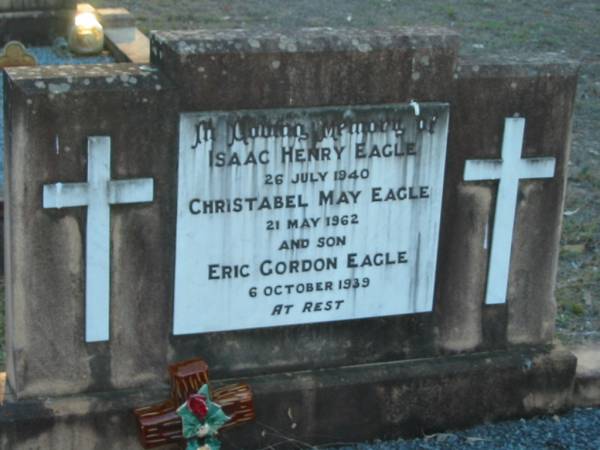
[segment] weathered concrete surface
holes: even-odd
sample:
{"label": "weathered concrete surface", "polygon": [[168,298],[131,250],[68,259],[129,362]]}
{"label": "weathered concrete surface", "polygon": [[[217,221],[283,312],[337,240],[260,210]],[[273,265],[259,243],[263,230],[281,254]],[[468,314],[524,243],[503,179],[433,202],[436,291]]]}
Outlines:
{"label": "weathered concrete surface", "polygon": [[0,403],[0,448],[13,450],[50,449],[133,449],[140,448],[137,437],[135,419],[132,412],[132,405],[142,405],[155,402],[168,396],[168,390],[117,391],[110,394],[98,394],[79,396],[40,398],[17,402],[5,397]]}
{"label": "weathered concrete surface", "polygon": [[[259,33],[224,32],[225,44],[214,43],[206,32],[185,34],[159,33],[153,39],[153,56],[160,67],[124,65],[59,68],[10,69],[7,78],[7,126],[13,133],[7,144],[9,236],[7,329],[8,377],[19,398],[162,385],[168,363],[203,354],[216,378],[231,378],[429,357],[448,353],[499,350],[522,344],[550,344],[554,320],[553,292],[572,108],[577,75],[575,66],[548,61],[468,62],[456,59],[457,37],[450,32],[424,30],[422,37],[414,30],[368,34],[356,31],[311,31],[306,38]],[[175,337],[172,333],[178,112],[193,110],[401,102],[412,99],[449,101],[451,118],[434,313]],[[112,206],[111,342],[87,345],[83,342],[85,209],[42,210],[42,184],[86,180],[86,136],[109,134],[113,139],[113,178],[153,177],[156,183],[155,201],[148,205]],[[527,119],[524,156],[556,156],[557,172],[555,179],[521,182],[508,305],[483,306],[489,249],[483,243],[492,226],[496,190],[494,182],[462,182],[465,159],[499,158],[504,119],[518,113]]]}
{"label": "weathered concrete surface", "polygon": [[[461,61],[455,75],[456,84],[451,104],[451,120],[446,171],[436,311],[439,345],[449,351],[464,351],[490,345],[537,344],[551,341],[554,329],[555,311],[554,289],[558,257],[559,241],[570,140],[571,121],[577,78],[577,66],[566,60],[556,64],[556,55],[538,60],[518,61]],[[462,181],[466,159],[499,159],[505,118],[516,115],[526,118],[523,157],[546,156],[556,157],[556,173],[553,179],[520,181],[513,241],[507,305],[483,306],[493,224],[497,181],[467,182]],[[486,320],[485,313],[491,314],[493,320]]]}
{"label": "weathered concrete surface", "polygon": [[105,38],[105,45],[113,57],[117,62],[130,62],[138,64],[148,64],[150,61],[150,43],[148,37],[135,27],[135,19],[125,8],[103,8],[94,10],[104,28]]}
{"label": "weathered concrete surface", "polygon": [[310,28],[284,33],[235,30],[213,31],[155,32],[151,37],[151,61],[171,77],[186,94],[183,100],[184,109],[193,111],[331,105],[349,105],[406,102],[414,98],[424,101],[447,101],[458,52],[458,35],[449,30],[424,28],[401,28],[373,31],[350,29]]}
{"label": "weathered concrete surface", "polygon": [[96,14],[100,22],[104,28],[135,28],[135,18],[126,8],[115,7],[117,8],[101,8],[95,9]]}
{"label": "weathered concrete surface", "polygon": [[[246,449],[265,448],[290,438],[314,445],[335,442],[348,442],[411,436],[512,417],[521,417],[563,410],[569,406],[576,361],[574,355],[564,351],[539,352],[528,350],[517,350],[512,352],[486,353],[310,371],[259,376],[243,380],[251,385],[255,396],[257,421],[221,435],[226,449]],[[94,394],[64,398],[35,399],[14,403],[9,401],[0,408],[0,447],[15,450],[37,448],[138,449],[135,425],[131,408],[162,400],[168,397],[168,388],[158,390],[113,392],[108,394]],[[278,448],[295,448],[292,441]]]}
{"label": "weathered concrete surface", "polygon": [[114,28],[105,28],[105,45],[109,50],[115,61],[122,62],[130,62],[138,64],[148,64],[150,61],[150,48],[149,39],[140,31],[134,27],[118,27]]}
{"label": "weathered concrete surface", "polygon": [[576,347],[571,350],[577,358],[577,367],[573,399],[573,405],[578,407],[589,406],[600,406],[600,345],[597,343]]}
{"label": "weathered concrete surface", "polygon": [[[164,373],[170,324],[168,318],[171,278],[175,176],[175,138],[177,102],[168,80],[148,67],[124,64],[95,66],[52,66],[10,69],[5,81],[8,109],[6,117],[7,217],[6,238],[8,243],[6,280],[7,300],[7,369],[9,382],[19,397],[65,394],[86,391],[102,391],[158,383]],[[87,137],[103,135],[112,137],[112,179],[152,177],[155,181],[154,202],[149,204],[117,205],[111,207],[112,284],[111,297],[111,339],[109,343],[84,344],[85,233],[86,208],[42,209],[42,186],[47,183],[87,181]]]}
{"label": "weathered concrete surface", "polygon": [[[577,78],[577,65],[553,55],[525,61],[458,61],[455,35],[444,30],[398,29],[369,34],[353,30],[310,29],[291,34],[233,31],[157,32],[152,38],[152,60],[181,88],[184,110],[232,109],[262,107],[332,105],[437,100],[450,101],[451,118],[440,251],[434,314],[370,320],[360,322],[172,338],[177,358],[189,357],[195,348],[228,348],[229,365],[212,364],[219,376],[254,373],[275,360],[284,370],[349,363],[371,362],[433,354],[507,348],[514,344],[540,344],[552,342],[554,322],[554,284],[570,137],[570,125]],[[462,182],[466,159],[499,158],[505,118],[518,114],[527,120],[523,157],[556,156],[557,168],[554,179],[521,182],[507,305],[483,306],[497,182]],[[410,319],[418,321],[419,342],[405,339],[414,332],[402,333]],[[267,357],[256,349],[268,344],[269,337],[279,343]],[[369,346],[359,337],[372,328],[382,332],[370,334]],[[222,356],[215,353],[211,360],[219,361]]]}
{"label": "weathered concrete surface", "polygon": [[0,47],[11,40],[18,40],[28,44],[34,44],[49,45],[56,36],[65,36],[72,21],[77,4],[77,0],[0,0]]}

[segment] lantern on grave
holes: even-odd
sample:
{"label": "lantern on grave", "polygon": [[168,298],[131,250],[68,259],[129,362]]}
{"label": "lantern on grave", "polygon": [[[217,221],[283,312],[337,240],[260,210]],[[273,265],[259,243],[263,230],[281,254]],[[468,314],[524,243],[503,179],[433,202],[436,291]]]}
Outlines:
{"label": "lantern on grave", "polygon": [[69,49],[75,53],[83,55],[87,55],[99,53],[103,49],[104,43],[104,32],[102,27],[94,13],[87,11],[76,14],[75,18],[75,22],[70,31],[68,41],[69,45]]}

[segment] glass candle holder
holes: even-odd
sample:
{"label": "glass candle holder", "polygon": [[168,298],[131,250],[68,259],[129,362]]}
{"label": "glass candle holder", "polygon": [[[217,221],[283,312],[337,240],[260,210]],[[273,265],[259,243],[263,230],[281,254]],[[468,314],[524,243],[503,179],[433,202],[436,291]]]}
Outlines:
{"label": "glass candle holder", "polygon": [[77,54],[86,55],[99,53],[103,49],[104,43],[104,34],[102,25],[98,21],[95,15],[90,12],[84,12],[76,15],[74,25],[70,31],[68,41],[70,50]]}

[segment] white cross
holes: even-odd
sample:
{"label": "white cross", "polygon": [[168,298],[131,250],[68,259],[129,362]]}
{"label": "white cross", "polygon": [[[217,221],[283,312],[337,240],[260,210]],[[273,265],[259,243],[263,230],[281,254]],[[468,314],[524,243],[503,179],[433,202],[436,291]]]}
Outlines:
{"label": "white cross", "polygon": [[110,286],[110,204],[153,202],[153,178],[147,178],[111,181],[110,176],[111,146],[110,137],[88,137],[88,183],[58,183],[43,186],[43,208],[59,208],[87,206],[86,247],[85,336],[86,342],[109,341]]}
{"label": "white cross", "polygon": [[499,180],[488,273],[486,296],[485,304],[500,304],[506,302],[510,264],[511,249],[516,213],[518,187],[520,179],[531,179],[550,178],[554,177],[556,160],[552,157],[529,158],[523,159],[521,155],[524,135],[525,118],[506,118],[502,145],[501,160],[466,160],[464,175],[464,181]]}

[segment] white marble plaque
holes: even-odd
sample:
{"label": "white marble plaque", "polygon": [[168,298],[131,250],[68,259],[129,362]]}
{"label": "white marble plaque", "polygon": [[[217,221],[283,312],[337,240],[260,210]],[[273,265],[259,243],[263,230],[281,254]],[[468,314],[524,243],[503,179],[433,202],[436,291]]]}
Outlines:
{"label": "white marble plaque", "polygon": [[174,334],[190,334],[427,312],[432,310],[438,245],[449,113],[447,104],[433,103],[348,107],[189,113],[180,115],[174,327]]}

